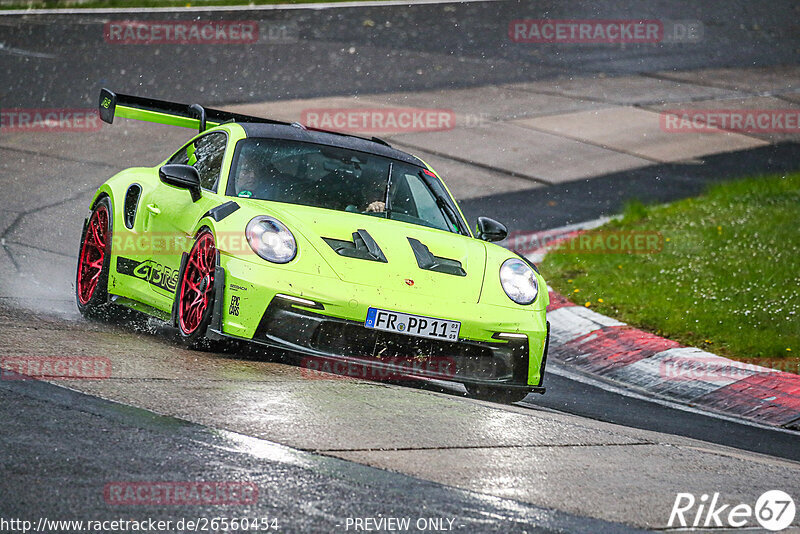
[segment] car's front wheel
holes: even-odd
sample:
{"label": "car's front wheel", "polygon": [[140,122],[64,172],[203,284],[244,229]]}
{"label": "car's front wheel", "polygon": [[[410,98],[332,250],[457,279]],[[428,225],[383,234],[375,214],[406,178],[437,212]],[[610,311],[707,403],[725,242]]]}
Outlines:
{"label": "car's front wheel", "polygon": [[209,230],[202,230],[198,235],[189,253],[178,287],[177,296],[177,323],[182,342],[192,348],[198,348],[207,344],[205,334],[212,317],[214,300],[216,256],[217,252],[213,235]]}
{"label": "car's front wheel", "polygon": [[470,397],[483,400],[507,404],[518,402],[524,399],[529,393],[527,390],[518,388],[506,388],[499,386],[467,385],[466,388]]}

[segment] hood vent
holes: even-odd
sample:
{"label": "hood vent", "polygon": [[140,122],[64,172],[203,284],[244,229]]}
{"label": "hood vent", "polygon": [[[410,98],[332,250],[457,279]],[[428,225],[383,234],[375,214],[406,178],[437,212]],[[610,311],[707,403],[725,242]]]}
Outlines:
{"label": "hood vent", "polygon": [[377,243],[365,229],[360,229],[352,234],[353,241],[337,240],[337,239],[321,237],[335,252],[341,256],[385,263],[389,263]]}
{"label": "hood vent", "polygon": [[466,272],[458,260],[451,259],[435,256],[429,251],[428,247],[416,239],[408,237],[408,240],[415,255],[418,265],[421,269],[453,275],[460,276],[466,276]]}

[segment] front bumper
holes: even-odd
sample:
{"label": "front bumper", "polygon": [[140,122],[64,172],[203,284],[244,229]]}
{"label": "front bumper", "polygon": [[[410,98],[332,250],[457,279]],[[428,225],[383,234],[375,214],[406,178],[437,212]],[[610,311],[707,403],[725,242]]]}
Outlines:
{"label": "front bumper", "polygon": [[[370,365],[369,378],[421,377],[454,381],[470,385],[496,386],[511,389],[517,388],[544,393],[542,385],[550,328],[544,319],[544,313],[518,311],[476,304],[452,306],[458,313],[440,308],[432,309],[432,302],[416,299],[412,307],[407,301],[402,308],[396,297],[362,286],[314,277],[307,280],[297,273],[290,273],[291,282],[275,276],[255,278],[270,281],[269,285],[253,283],[252,263],[245,265],[245,272],[236,272],[242,261],[223,259],[217,268],[215,308],[208,337],[231,337],[306,355],[304,366],[327,369],[354,369],[350,367],[324,365],[325,361],[332,360],[360,366]],[[434,340],[365,328],[361,315],[366,316],[366,303],[360,311],[353,303],[367,301],[372,306],[413,313],[444,317],[462,322],[462,337],[456,342]],[[322,303],[322,310],[299,305],[275,295],[298,293],[296,287],[308,287],[301,297]],[[516,332],[528,337],[504,340],[493,337],[499,332]],[[234,317],[229,302],[235,301],[240,308]],[[339,317],[343,307],[349,317]],[[256,324],[245,325],[246,320]]]}

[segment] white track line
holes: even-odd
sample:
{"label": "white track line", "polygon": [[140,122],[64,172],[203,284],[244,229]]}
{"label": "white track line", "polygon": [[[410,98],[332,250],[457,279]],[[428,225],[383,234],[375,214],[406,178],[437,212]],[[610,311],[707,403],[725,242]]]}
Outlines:
{"label": "white track line", "polygon": [[360,2],[356,1],[297,4],[250,5],[232,6],[206,6],[147,8],[109,8],[35,9],[0,10],[0,16],[41,15],[118,14],[132,13],[139,14],[175,12],[173,13],[194,12],[225,12],[254,11],[315,10],[362,7],[384,7],[426,5],[498,2],[503,0],[371,0]]}
{"label": "white track line", "polygon": [[31,51],[26,50],[13,47],[6,46],[4,43],[0,42],[0,53],[6,52],[10,54],[23,56],[49,59],[53,59],[57,57],[56,55]]}

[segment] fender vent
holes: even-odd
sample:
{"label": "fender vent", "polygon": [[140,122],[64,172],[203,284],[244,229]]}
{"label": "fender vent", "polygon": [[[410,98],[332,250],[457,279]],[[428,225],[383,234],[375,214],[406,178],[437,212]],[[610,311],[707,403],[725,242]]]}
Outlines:
{"label": "fender vent", "polygon": [[123,214],[124,212],[124,224],[129,229],[133,228],[137,211],[137,206],[142,190],[140,185],[136,184],[131,184],[127,190],[125,197]]}
{"label": "fender vent", "polygon": [[466,276],[466,272],[462,267],[461,263],[457,260],[435,256],[429,251],[428,247],[416,239],[408,237],[408,240],[415,255],[418,265],[421,269],[459,276]]}
{"label": "fender vent", "polygon": [[385,263],[389,263],[379,246],[368,232],[362,228],[352,234],[353,242],[323,237],[322,238],[335,252],[341,256]]}

